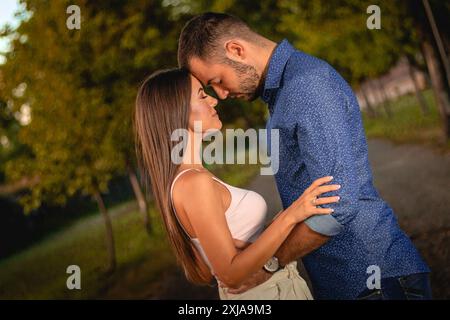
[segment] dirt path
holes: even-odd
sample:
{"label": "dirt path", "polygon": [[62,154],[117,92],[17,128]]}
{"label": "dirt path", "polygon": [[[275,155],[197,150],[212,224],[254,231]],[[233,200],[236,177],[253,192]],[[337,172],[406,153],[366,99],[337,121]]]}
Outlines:
{"label": "dirt path", "polygon": [[[381,195],[393,208],[403,229],[411,236],[419,250],[432,269],[432,283],[435,298],[450,298],[449,286],[450,280],[450,154],[442,155],[422,146],[410,145],[396,145],[383,140],[369,140],[369,155],[374,177],[374,182]],[[184,299],[217,299],[216,288],[197,288],[187,283],[180,271],[168,272],[164,280],[156,284],[158,294],[147,298]],[[257,176],[248,187],[261,194],[267,200],[270,216],[281,210],[281,204],[273,177],[269,176]],[[305,272],[301,268],[300,273],[306,278]]]}
{"label": "dirt path", "polygon": [[370,140],[369,145],[369,155],[374,177],[374,182],[382,197],[391,205],[399,220],[400,225],[411,238],[432,270],[431,279],[434,298],[443,299],[450,299],[450,162],[450,154],[439,154],[426,147],[415,145],[397,145],[381,140]]}

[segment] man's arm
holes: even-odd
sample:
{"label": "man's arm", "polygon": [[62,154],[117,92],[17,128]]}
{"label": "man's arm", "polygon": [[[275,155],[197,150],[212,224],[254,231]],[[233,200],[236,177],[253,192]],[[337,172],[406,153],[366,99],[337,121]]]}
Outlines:
{"label": "man's arm", "polygon": [[330,237],[324,235],[314,231],[305,223],[299,223],[291,232],[288,237],[283,243],[276,253],[275,255],[278,259],[281,266],[284,266],[290,262],[299,259],[325,244],[330,238]]}
{"label": "man's arm", "polygon": [[[324,222],[319,220],[312,220],[311,216],[306,222],[297,224],[275,254],[281,266],[284,266],[290,262],[301,258],[326,243],[330,238],[330,236],[325,235],[314,230],[314,224],[324,224]],[[282,210],[276,215],[275,215],[270,223],[277,218],[277,216],[284,210]]]}
{"label": "man's arm", "polygon": [[[284,266],[290,262],[306,255],[326,243],[330,237],[321,234],[314,231],[305,223],[299,223],[294,228],[275,254],[281,266]],[[242,286],[238,288],[229,288],[229,293],[238,294],[246,291],[268,280],[273,275],[262,269],[261,269],[244,282]]]}
{"label": "man's arm", "polygon": [[[294,83],[296,87],[306,87],[309,93],[307,101],[301,104],[294,100],[287,102],[287,108],[296,112],[295,117],[298,121],[296,129],[297,137],[297,144],[304,160],[304,169],[312,180],[325,175],[334,176],[334,181],[342,186],[338,193],[341,199],[338,203],[322,206],[334,208],[335,212],[330,215],[313,216],[295,227],[275,255],[282,265],[303,257],[323,245],[333,236],[337,235],[343,231],[346,224],[356,216],[359,210],[358,197],[359,199],[358,174],[355,169],[356,157],[353,149],[351,127],[358,124],[348,122],[348,102],[343,91],[348,87],[344,80],[330,68],[330,77],[320,77],[320,81],[311,80],[307,83]],[[316,83],[320,83],[320,88]]]}

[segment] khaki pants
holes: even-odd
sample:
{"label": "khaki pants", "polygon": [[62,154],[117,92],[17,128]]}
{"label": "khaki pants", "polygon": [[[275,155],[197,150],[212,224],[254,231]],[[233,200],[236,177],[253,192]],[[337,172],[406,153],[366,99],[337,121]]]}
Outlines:
{"label": "khaki pants", "polygon": [[304,279],[299,274],[297,268],[297,262],[295,261],[288,264],[282,269],[274,273],[272,277],[263,283],[241,294],[229,294],[227,288],[218,287],[219,291],[220,300],[313,300],[311,293]]}

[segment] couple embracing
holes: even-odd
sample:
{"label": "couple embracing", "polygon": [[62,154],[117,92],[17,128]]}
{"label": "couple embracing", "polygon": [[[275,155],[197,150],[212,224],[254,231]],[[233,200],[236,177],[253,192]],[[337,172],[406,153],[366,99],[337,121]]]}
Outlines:
{"label": "couple embracing", "polygon": [[[294,48],[287,40],[276,43],[255,32],[241,19],[222,13],[205,13],[190,20],[182,30],[179,40],[178,56],[179,68],[156,71],[145,80],[138,91],[134,118],[138,158],[143,176],[150,184],[174,252],[188,279],[193,283],[206,284],[217,281],[220,299],[291,299],[302,300],[321,299],[431,299],[429,269],[410,240],[400,228],[392,209],[379,195],[373,184],[365,135],[358,103],[349,85],[329,64]],[[203,131],[220,130],[223,125],[215,108],[219,101],[205,92],[205,87],[211,87],[219,99],[235,98],[250,101],[260,98],[267,104],[269,111],[267,130],[279,129],[279,167],[275,179],[284,209],[266,226],[267,205],[263,197],[255,192],[227,184],[203,167],[199,145],[194,142],[194,122],[201,121]],[[172,131],[182,128],[188,131],[189,137],[179,165],[170,160],[175,144],[171,139]],[[310,289],[298,272],[296,262],[301,257],[313,285]],[[376,268],[380,278],[375,286],[367,286],[370,271]]]}

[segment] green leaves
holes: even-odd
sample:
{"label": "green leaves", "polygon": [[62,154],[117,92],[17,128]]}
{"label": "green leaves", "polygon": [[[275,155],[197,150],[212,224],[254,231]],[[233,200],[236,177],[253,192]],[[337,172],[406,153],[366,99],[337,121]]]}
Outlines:
{"label": "green leaves", "polygon": [[[418,49],[414,32],[412,19],[405,14],[404,2],[397,2],[356,0],[326,1],[280,1],[281,17],[281,22],[278,29],[288,34],[298,48],[310,54],[315,55],[327,61],[340,71],[347,80],[355,84],[365,77],[374,77],[384,73],[397,62],[398,58],[406,52]],[[366,20],[369,16],[366,12],[367,6],[377,4],[381,10],[381,30],[369,30],[366,26]]]}
{"label": "green leaves", "polygon": [[[26,0],[27,8],[32,8],[33,12],[30,19],[23,22],[15,32],[19,35],[27,35],[27,41],[14,40],[14,50],[7,54],[7,63],[0,69],[7,81],[2,89],[2,97],[17,109],[22,103],[29,103],[31,111],[31,122],[25,126],[21,126],[18,135],[19,142],[28,147],[32,153],[9,160],[4,167],[8,182],[13,182],[25,177],[39,176],[39,181],[22,194],[20,200],[26,212],[38,207],[44,202],[62,204],[77,193],[93,194],[98,190],[106,193],[108,183],[113,177],[125,173],[126,160],[134,157],[134,143],[131,131],[131,115],[138,83],[146,73],[157,67],[162,60],[167,61],[167,51],[172,51],[172,62],[176,63],[176,36],[161,42],[161,20],[167,26],[168,9],[161,8],[159,2],[141,4],[137,2],[130,4],[115,2],[101,9],[94,3],[80,2],[82,21],[80,30],[68,30],[65,23],[67,3]],[[22,83],[26,83],[26,89],[21,97],[12,93]]]}

